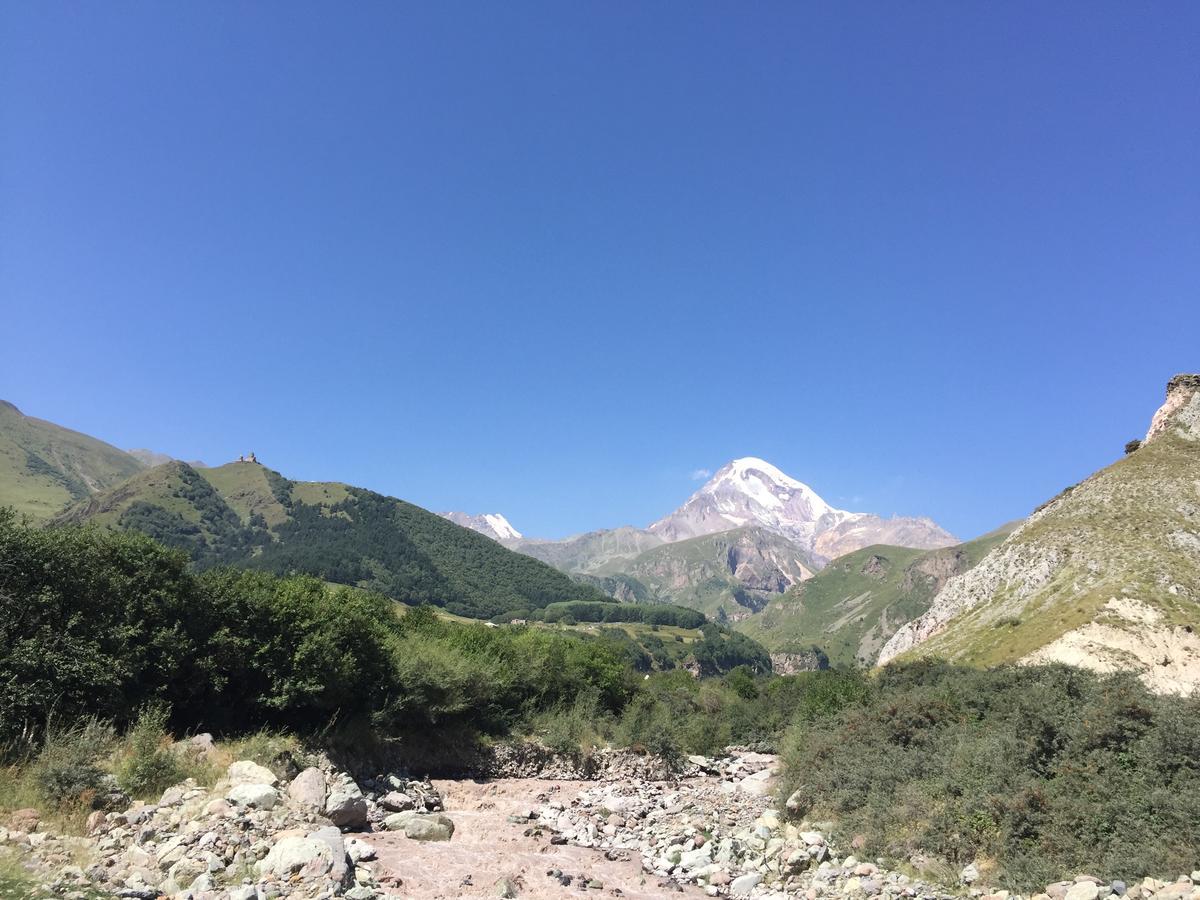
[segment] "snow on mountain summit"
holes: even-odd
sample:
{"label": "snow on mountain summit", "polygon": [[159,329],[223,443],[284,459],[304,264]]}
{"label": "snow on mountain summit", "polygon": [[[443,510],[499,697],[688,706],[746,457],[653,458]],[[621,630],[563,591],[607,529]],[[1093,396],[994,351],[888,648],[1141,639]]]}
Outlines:
{"label": "snow on mountain summit", "polygon": [[839,519],[849,514],[832,507],[807,485],[789,476],[773,465],[757,457],[744,457],[731,461],[719,470],[676,511],[651,525],[649,530],[671,542],[750,525],[760,525],[808,546],[812,545],[818,521],[828,517]]}
{"label": "snow on mountain summit", "polygon": [[516,530],[502,514],[496,513],[475,515],[459,512],[444,512],[442,516],[459,525],[469,528],[498,541],[518,540],[523,537],[522,533]]}
{"label": "snow on mountain summit", "polygon": [[871,514],[851,512],[834,508],[810,487],[785,473],[770,463],[757,457],[743,457],[729,462],[718,471],[676,511],[652,524],[648,529],[669,543],[750,525],[762,527],[779,534],[826,559],[874,543],[892,542],[922,548],[938,547],[956,543],[954,538],[931,521],[899,518],[885,520]]}

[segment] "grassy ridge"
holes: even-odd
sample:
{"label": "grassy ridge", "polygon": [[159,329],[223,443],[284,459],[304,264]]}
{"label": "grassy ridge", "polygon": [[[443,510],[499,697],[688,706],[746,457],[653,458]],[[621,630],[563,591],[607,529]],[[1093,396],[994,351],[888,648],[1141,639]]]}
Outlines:
{"label": "grassy ridge", "polygon": [[48,520],[69,504],[114,485],[141,470],[143,466],[137,459],[121,450],[89,436],[23,414],[12,404],[0,400],[0,499],[37,522]]}

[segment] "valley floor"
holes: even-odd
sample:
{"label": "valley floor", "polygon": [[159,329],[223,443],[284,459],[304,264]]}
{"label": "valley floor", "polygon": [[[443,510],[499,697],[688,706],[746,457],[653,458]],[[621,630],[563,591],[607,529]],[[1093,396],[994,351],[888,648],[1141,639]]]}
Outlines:
{"label": "valley floor", "polygon": [[[551,843],[552,833],[509,818],[526,818],[539,797],[571,805],[590,782],[531,779],[499,779],[487,781],[443,780],[434,782],[456,827],[451,842],[424,842],[412,840],[400,832],[383,832],[366,838],[377,848],[377,878],[386,891],[400,897],[445,900],[461,897],[502,897],[498,883],[507,879],[518,896],[535,900],[580,894],[623,897],[632,900],[650,900],[678,888],[660,886],[664,880],[644,873],[637,853],[608,853],[567,843]],[[693,886],[678,896],[705,896],[699,888]],[[551,870],[572,878],[567,886]]]}

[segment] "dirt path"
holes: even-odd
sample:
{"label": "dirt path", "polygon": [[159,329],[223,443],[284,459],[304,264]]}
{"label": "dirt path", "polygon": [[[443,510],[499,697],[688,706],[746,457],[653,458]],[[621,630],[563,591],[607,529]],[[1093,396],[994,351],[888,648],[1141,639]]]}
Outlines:
{"label": "dirt path", "polygon": [[[428,843],[410,840],[401,833],[385,832],[363,836],[379,851],[377,868],[382,886],[394,896],[406,898],[498,897],[496,882],[504,877],[513,880],[522,900],[569,897],[609,897],[618,895],[629,900],[656,900],[663,897],[704,897],[703,892],[696,887],[682,892],[670,886],[659,887],[660,878],[642,872],[639,855],[630,852],[627,859],[607,860],[601,851],[569,845],[551,845],[549,834],[524,836],[527,826],[506,821],[508,816],[525,814],[540,805],[536,797],[544,793],[567,804],[589,783],[530,779],[500,779],[492,781],[437,781],[446,810],[456,827],[452,841]],[[575,877],[569,887],[545,873],[553,868]],[[602,888],[586,888],[590,880],[600,881]],[[397,885],[388,884],[389,875],[400,879]]]}

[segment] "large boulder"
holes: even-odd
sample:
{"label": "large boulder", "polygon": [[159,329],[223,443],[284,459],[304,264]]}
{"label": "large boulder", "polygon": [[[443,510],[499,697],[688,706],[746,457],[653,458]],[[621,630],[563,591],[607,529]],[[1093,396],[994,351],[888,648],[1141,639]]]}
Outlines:
{"label": "large boulder", "polygon": [[239,807],[252,807],[264,810],[272,810],[278,802],[279,795],[275,788],[268,784],[251,784],[239,784],[231,788],[226,795],[226,799],[231,803]]}
{"label": "large boulder", "polygon": [[243,760],[232,763],[227,770],[226,778],[231,785],[246,784],[264,784],[272,786],[278,784],[278,779],[272,771],[250,760]]}
{"label": "large boulder", "polygon": [[326,841],[312,837],[302,837],[292,836],[280,839],[270,850],[265,858],[256,864],[256,870],[260,876],[276,875],[286,878],[296,873],[308,878],[324,875],[333,868],[333,851]]}
{"label": "large boulder", "polygon": [[391,791],[378,799],[379,806],[390,812],[400,812],[414,809],[416,805],[416,801],[409,795],[400,791]]}
{"label": "large boulder", "polygon": [[364,827],[368,820],[368,806],[365,798],[356,783],[347,777],[345,777],[331,788],[325,803],[324,816],[335,825],[344,830],[350,830]]}
{"label": "large boulder", "polygon": [[425,841],[441,841],[450,840],[455,829],[453,821],[447,816],[440,814],[424,814],[411,812],[397,813],[387,817],[382,824],[386,830],[401,831],[410,839]]}
{"label": "large boulder", "polygon": [[324,774],[319,768],[311,767],[302,771],[289,785],[287,789],[289,797],[300,807],[321,811],[325,806],[326,800],[326,787]]}
{"label": "large boulder", "polygon": [[348,856],[346,845],[341,833],[337,827],[329,826],[317,830],[309,834],[308,838],[321,841],[329,847],[331,852],[331,865],[329,876],[337,883],[347,885],[353,880],[353,869]]}

